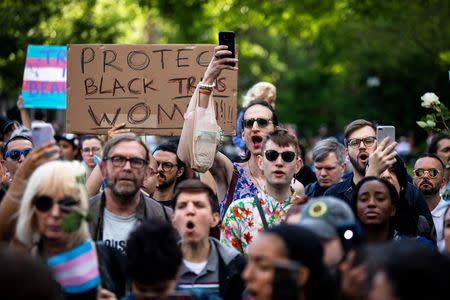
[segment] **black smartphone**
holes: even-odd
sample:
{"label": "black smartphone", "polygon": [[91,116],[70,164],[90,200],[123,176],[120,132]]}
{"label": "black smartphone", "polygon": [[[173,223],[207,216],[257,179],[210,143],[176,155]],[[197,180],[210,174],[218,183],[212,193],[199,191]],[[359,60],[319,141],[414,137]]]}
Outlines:
{"label": "black smartphone", "polygon": [[273,290],[272,299],[277,300],[293,300],[299,298],[299,293],[300,289],[299,285],[301,264],[297,262],[291,261],[287,262],[279,262],[275,263],[274,268]]}
{"label": "black smartphone", "polygon": [[[225,57],[226,58],[235,58],[235,33],[232,31],[220,31],[219,34],[219,45],[226,45],[228,46],[228,50],[232,52],[232,54],[223,56],[221,58]],[[236,63],[226,63],[226,64],[234,67]]]}
{"label": "black smartphone", "polygon": [[336,229],[340,239],[344,251],[345,257],[351,249],[356,249],[364,244],[364,238],[361,226],[357,223],[345,223],[337,226]]}

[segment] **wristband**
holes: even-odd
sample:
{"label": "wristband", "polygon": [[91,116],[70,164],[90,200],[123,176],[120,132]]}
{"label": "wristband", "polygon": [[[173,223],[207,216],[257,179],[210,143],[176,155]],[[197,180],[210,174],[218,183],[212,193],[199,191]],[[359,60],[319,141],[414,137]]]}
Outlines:
{"label": "wristband", "polygon": [[212,91],[212,90],[200,87],[199,88],[199,93],[201,93],[207,95],[211,95]]}
{"label": "wristband", "polygon": [[210,85],[202,83],[203,82],[199,82],[198,87],[201,88],[211,90],[215,87],[215,82],[212,82],[214,83]]}

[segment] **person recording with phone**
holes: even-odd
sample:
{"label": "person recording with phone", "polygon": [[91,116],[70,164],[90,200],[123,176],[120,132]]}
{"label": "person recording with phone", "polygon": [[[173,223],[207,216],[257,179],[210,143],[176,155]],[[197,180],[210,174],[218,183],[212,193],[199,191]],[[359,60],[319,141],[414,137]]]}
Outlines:
{"label": "person recording with phone", "polygon": [[350,204],[355,186],[366,176],[380,176],[382,172],[394,163],[396,153],[394,149],[397,144],[395,141],[388,146],[389,139],[385,139],[381,141],[377,141],[376,136],[376,125],[366,120],[359,119],[350,123],[346,128],[344,133],[345,139],[346,155],[353,167],[353,174],[349,176],[343,181],[329,188],[324,194],[326,196],[333,196],[344,200]]}

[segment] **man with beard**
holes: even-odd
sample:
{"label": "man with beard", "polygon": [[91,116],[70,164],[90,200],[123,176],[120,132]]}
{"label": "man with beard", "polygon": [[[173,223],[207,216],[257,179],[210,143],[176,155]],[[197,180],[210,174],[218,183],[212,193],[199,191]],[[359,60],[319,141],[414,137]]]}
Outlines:
{"label": "man with beard", "polygon": [[146,176],[150,176],[148,156],[149,152],[146,146],[139,137],[132,133],[125,133],[118,135],[106,143],[104,149],[102,162],[100,166],[101,172],[107,184],[104,192],[91,198],[91,207],[94,218],[90,225],[91,234],[95,240],[102,240],[108,245],[124,251],[126,246],[126,241],[130,232],[138,225],[148,218],[170,221],[172,210],[160,204],[154,200],[144,195],[140,190]]}
{"label": "man with beard", "polygon": [[345,142],[345,154],[350,161],[353,167],[353,174],[349,176],[343,181],[329,188],[324,194],[326,196],[333,196],[345,200],[349,205],[351,200],[354,187],[360,180],[366,176],[375,176],[379,177],[384,171],[395,162],[395,156],[397,153],[393,150],[397,144],[395,141],[387,147],[388,138],[382,141],[376,141],[376,125],[366,120],[359,119],[350,123],[346,128],[344,132]]}
{"label": "man with beard", "polygon": [[443,220],[446,207],[443,205],[446,203],[441,197],[439,192],[442,185],[445,182],[444,175],[445,168],[443,163],[437,155],[426,153],[420,156],[416,161],[414,168],[413,184],[421,190],[431,212],[436,230],[437,240],[437,244],[440,251],[443,251],[445,247],[445,243],[443,237]]}
{"label": "man with beard", "polygon": [[163,143],[158,146],[153,153],[153,155],[157,162],[157,185],[154,194],[154,199],[161,203],[170,207],[172,197],[176,184],[184,180],[185,168],[185,164],[177,157],[177,145],[173,142],[166,142],[168,143]]}

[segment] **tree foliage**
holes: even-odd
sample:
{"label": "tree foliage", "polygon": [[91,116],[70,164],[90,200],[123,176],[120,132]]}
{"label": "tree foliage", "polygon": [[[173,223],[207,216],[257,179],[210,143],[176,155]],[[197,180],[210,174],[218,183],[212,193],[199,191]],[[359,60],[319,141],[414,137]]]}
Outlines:
{"label": "tree foliage", "polygon": [[[271,81],[278,89],[277,111],[282,121],[297,124],[300,133],[312,137],[321,123],[327,123],[329,127],[342,131],[344,125],[356,118],[365,118],[396,125],[398,134],[406,134],[409,129],[417,130],[415,122],[421,114],[420,96],[427,91],[435,91],[444,103],[450,96],[448,73],[450,66],[450,3],[444,0],[379,1],[365,0],[272,0],[187,0],[183,1],[167,0],[118,0],[82,0],[78,1],[50,0],[41,2],[4,0],[0,6],[1,11],[0,24],[2,28],[0,39],[3,46],[0,50],[0,94],[14,98],[20,89],[27,44],[106,43],[217,43],[217,32],[221,30],[235,30],[239,47],[239,86],[241,96],[253,84],[259,81]],[[369,77],[378,77],[381,85],[372,87],[366,84]]]}

